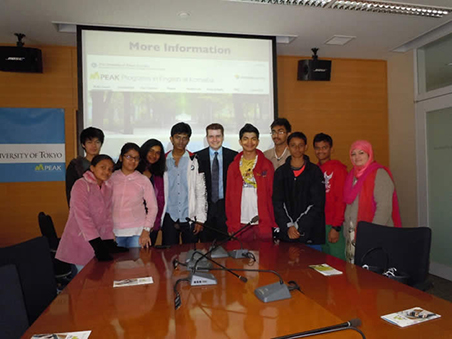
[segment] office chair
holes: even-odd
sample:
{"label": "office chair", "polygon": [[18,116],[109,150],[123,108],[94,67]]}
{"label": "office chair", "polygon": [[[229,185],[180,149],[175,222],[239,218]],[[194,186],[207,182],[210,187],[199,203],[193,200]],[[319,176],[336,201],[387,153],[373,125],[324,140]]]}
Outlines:
{"label": "office chair", "polygon": [[[384,226],[361,221],[358,224],[356,235],[355,264],[361,266],[364,264],[385,268],[395,267],[399,271],[403,272],[407,274],[407,284],[416,288],[423,290],[427,289],[432,286],[427,281],[429,272],[429,259],[431,243],[431,229],[427,227],[405,228],[400,228]],[[373,253],[367,253],[374,248]]]}
{"label": "office chair", "polygon": [[49,245],[54,268],[55,276],[59,290],[63,289],[70,281],[73,277],[71,265],[61,261],[55,258],[56,253],[60,240],[57,236],[52,218],[48,215],[41,211],[38,215],[38,221],[41,232],[42,235],[48,239]]}
{"label": "office chair", "polygon": [[51,250],[56,250],[58,246],[59,240],[57,236],[52,218],[48,215],[47,216],[44,212],[40,212],[38,215],[38,221],[40,229],[42,235],[47,238],[49,242],[49,246]]}
{"label": "office chair", "polygon": [[0,267],[0,318],[1,338],[6,339],[15,339],[20,338],[27,329],[29,325],[20,282],[17,270],[15,265],[5,265]]}
{"label": "office chair", "polygon": [[48,242],[45,237],[38,237],[16,245],[0,248],[0,266],[3,266],[12,264],[16,266],[17,271],[23,294],[28,320],[30,325],[34,322],[57,295],[57,288],[53,268],[52,260],[50,254]]}

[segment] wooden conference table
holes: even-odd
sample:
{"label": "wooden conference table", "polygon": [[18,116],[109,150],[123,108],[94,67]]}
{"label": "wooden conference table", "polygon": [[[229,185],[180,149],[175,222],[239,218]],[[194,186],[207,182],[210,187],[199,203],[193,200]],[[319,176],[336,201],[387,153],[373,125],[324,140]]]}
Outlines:
{"label": "wooden conference table", "polygon": [[[175,311],[173,285],[177,279],[187,276],[188,272],[181,268],[174,270],[172,263],[174,258],[184,259],[186,251],[192,247],[187,245],[175,246],[169,249],[132,250],[128,253],[115,255],[115,261],[103,263],[92,260],[74,279],[26,332],[22,338],[30,338],[33,334],[42,333],[93,330],[89,338],[269,338],[341,323],[359,317],[362,322],[360,328],[368,338],[452,338],[452,303],[422,292],[299,244],[256,243],[244,245],[254,252],[257,261],[253,264],[247,259],[217,259],[229,268],[273,269],[280,273],[286,283],[291,280],[298,282],[304,294],[294,290],[290,299],[264,304],[254,294],[254,288],[279,281],[275,275],[268,273],[245,272],[248,282],[244,283],[226,271],[211,271],[217,277],[218,285],[191,288],[187,282],[182,282],[178,287],[183,305]],[[380,316],[417,306],[439,314],[441,318],[404,328],[400,328],[382,320]],[[155,283],[147,285],[113,288],[113,280],[152,276]],[[311,269],[307,265],[327,263],[344,273],[338,276],[326,277]],[[358,332],[348,330],[317,336],[321,338],[362,338]],[[227,245],[228,250],[239,247],[237,243],[232,242]]]}

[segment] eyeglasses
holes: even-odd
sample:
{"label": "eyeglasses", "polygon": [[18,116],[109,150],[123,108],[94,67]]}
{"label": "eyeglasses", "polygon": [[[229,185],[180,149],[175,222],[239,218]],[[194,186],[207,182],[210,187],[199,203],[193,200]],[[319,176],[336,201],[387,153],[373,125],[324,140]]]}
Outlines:
{"label": "eyeglasses", "polygon": [[273,131],[272,129],[271,134],[272,135],[277,135],[275,134],[282,135],[287,133],[287,132],[283,130]]}
{"label": "eyeglasses", "polygon": [[137,162],[140,160],[140,157],[134,157],[130,155],[125,155],[122,157],[128,160],[138,161]]}

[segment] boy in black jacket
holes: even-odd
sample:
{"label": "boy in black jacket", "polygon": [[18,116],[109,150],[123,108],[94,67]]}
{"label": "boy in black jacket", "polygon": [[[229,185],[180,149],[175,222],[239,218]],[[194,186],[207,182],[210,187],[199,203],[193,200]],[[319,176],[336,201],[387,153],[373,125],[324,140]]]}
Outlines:
{"label": "boy in black jacket", "polygon": [[275,219],[280,229],[279,238],[283,241],[298,242],[305,243],[316,249],[321,250],[320,245],[325,243],[325,216],[324,212],[325,200],[325,192],[324,177],[319,167],[309,161],[309,157],[305,155],[307,148],[307,137],[301,132],[294,132],[288,137],[287,142],[291,156],[287,158],[285,164],[277,169],[275,173],[273,187],[273,200]]}

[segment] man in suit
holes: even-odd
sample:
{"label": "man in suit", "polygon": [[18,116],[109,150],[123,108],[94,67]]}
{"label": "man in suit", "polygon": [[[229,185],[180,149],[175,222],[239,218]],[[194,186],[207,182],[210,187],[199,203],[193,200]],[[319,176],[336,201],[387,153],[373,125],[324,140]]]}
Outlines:
{"label": "man in suit", "polygon": [[222,146],[224,139],[224,129],[222,125],[217,123],[212,123],[206,127],[206,138],[209,145],[210,146],[196,153],[200,164],[200,171],[205,173],[206,186],[208,202],[208,213],[206,225],[212,228],[219,230],[219,233],[205,228],[201,235],[201,241],[208,242],[215,240],[213,239],[221,240],[227,237],[227,232],[225,208],[226,184],[228,167],[234,159],[238,152]]}

